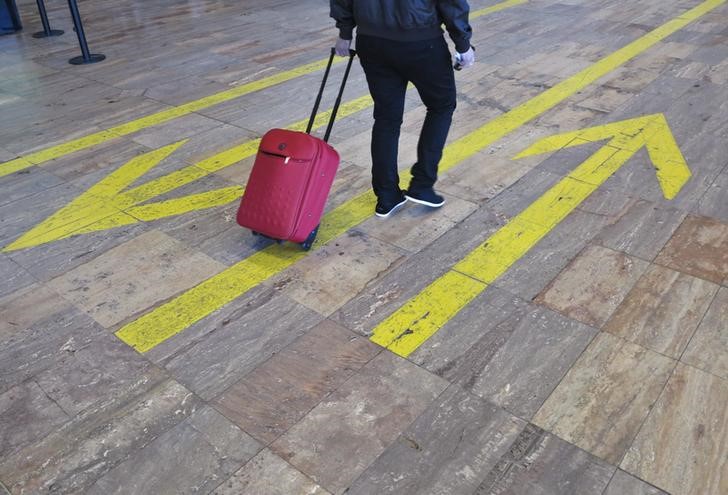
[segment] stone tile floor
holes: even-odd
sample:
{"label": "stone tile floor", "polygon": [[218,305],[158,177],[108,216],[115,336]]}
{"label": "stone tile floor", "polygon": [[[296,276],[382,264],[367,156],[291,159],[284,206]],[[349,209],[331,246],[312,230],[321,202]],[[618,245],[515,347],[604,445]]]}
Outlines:
{"label": "stone tile floor", "polygon": [[[322,71],[304,67],[324,58],[335,34],[325,0],[86,1],[80,4],[92,50],[108,55],[102,64],[76,67],[66,62],[79,51],[64,2],[48,3],[52,26],[67,31],[63,37],[39,40],[29,36],[40,28],[33,1],[19,1],[25,31],[0,38],[0,412],[0,493],[436,494],[723,495],[728,493],[728,4],[721,0],[593,0],[471,1],[478,65],[457,75],[460,99],[450,138],[453,166],[444,171],[438,186],[449,202],[438,212],[411,205],[387,221],[370,218],[373,204],[368,196],[370,112],[362,69],[355,65],[332,141],[343,161],[326,211],[366,212],[330,240],[219,306],[204,298],[174,317],[185,324],[140,353],[116,333],[257,253],[278,253],[259,266],[295,255],[295,245],[276,251],[234,223],[235,203],[221,191],[240,192],[249,172],[256,139],[269,128],[306,120]],[[674,200],[664,199],[647,152],[634,157],[411,354],[400,356],[370,341],[372,330],[599,149],[592,144],[513,161],[514,156],[543,137],[655,113],[663,113],[693,175]],[[572,91],[506,136],[458,159],[455,142],[632,42],[703,5],[710,8],[584,87]],[[413,91],[409,94],[400,150],[402,170],[412,164],[424,109]],[[289,76],[224,100],[200,100],[283,75]],[[149,161],[150,152],[184,140],[165,160]],[[94,141],[72,149],[68,143],[101,132]],[[221,283],[209,293],[233,290]],[[330,89],[321,109],[334,102]],[[91,189],[85,203],[72,202]]]}

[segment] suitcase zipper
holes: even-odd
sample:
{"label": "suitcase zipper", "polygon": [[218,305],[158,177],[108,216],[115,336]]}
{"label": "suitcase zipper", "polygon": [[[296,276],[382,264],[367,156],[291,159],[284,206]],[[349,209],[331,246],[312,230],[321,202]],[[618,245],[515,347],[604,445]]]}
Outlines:
{"label": "suitcase zipper", "polygon": [[266,155],[281,158],[284,160],[284,164],[288,164],[291,161],[298,163],[303,163],[308,162],[311,160],[301,159],[296,159],[291,156],[275,153],[263,150],[260,150],[260,152]]}

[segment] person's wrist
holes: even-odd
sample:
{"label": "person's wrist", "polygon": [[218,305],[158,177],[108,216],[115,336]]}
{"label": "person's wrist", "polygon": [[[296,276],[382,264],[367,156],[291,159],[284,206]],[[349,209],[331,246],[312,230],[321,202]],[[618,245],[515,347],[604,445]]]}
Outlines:
{"label": "person's wrist", "polygon": [[351,41],[353,38],[353,29],[344,28],[340,28],[339,33],[339,38],[343,40]]}

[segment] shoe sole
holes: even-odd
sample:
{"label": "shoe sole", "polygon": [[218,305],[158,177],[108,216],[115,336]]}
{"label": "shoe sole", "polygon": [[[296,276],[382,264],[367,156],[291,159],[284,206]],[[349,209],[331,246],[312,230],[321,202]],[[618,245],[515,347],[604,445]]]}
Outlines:
{"label": "shoe sole", "polygon": [[390,211],[385,214],[381,214],[376,212],[375,213],[376,216],[382,218],[387,218],[397,211],[399,209],[407,202],[407,198],[406,197],[403,201],[393,207]]}
{"label": "shoe sole", "polygon": [[433,208],[438,208],[444,205],[445,204],[445,200],[439,203],[434,203],[419,199],[411,196],[405,195],[406,199],[418,204],[424,205]]}

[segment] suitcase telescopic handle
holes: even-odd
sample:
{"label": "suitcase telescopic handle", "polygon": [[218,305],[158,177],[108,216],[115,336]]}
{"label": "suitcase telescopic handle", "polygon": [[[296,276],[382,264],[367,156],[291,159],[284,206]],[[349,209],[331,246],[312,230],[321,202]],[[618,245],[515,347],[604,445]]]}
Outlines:
{"label": "suitcase telescopic handle", "polygon": [[[341,102],[346,83],[357,51],[349,49],[349,59],[347,65],[331,115],[323,140],[327,143],[330,136]],[[335,49],[332,47],[328,62],[316,100],[306,129],[306,133],[310,134],[312,130],[319,107],[335,55]]]}

